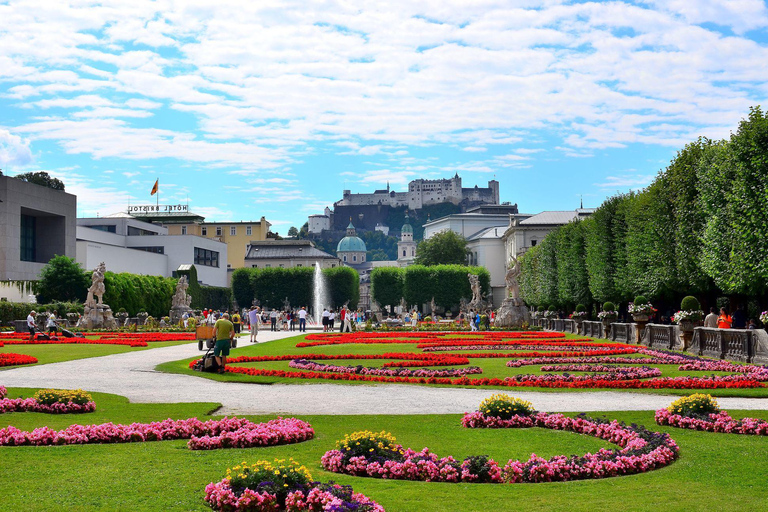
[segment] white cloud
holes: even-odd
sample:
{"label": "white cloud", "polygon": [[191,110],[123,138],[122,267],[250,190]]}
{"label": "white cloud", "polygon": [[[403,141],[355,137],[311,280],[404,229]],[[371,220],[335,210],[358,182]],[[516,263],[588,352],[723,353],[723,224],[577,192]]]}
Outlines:
{"label": "white cloud", "polygon": [[29,146],[29,142],[14,134],[7,130],[0,128],[0,168],[5,169],[7,165],[20,166],[25,166],[33,161],[32,153]]}

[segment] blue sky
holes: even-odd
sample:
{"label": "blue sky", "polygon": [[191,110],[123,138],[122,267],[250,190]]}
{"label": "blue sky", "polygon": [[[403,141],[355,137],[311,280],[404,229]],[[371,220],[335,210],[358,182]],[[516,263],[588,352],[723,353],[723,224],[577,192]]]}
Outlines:
{"label": "blue sky", "polygon": [[124,210],[130,204],[149,204],[152,184],[159,177],[162,203],[185,203],[210,220],[252,220],[265,216],[281,234],[340,198],[343,188],[365,193],[387,185],[402,191],[411,178],[447,178],[458,171],[467,187],[498,179],[503,201],[517,202],[523,212],[576,208],[582,195],[585,207],[597,207],[608,195],[646,186],[683,145],[701,135],[725,138],[752,105],[768,106],[768,8],[763,0],[665,0],[594,2],[488,0],[466,1],[313,2],[107,1],[0,2],[0,167],[8,174],[44,170],[62,179],[78,199],[79,216],[104,215]]}

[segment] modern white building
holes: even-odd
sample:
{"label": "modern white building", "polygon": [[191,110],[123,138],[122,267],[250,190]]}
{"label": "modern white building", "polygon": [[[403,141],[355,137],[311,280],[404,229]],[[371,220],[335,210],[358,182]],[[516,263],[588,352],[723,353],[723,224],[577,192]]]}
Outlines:
{"label": "modern white building", "polygon": [[469,209],[466,213],[454,214],[428,221],[424,226],[424,239],[430,238],[438,232],[450,230],[466,238],[488,228],[495,227],[505,227],[509,225],[510,215],[526,218],[531,215],[517,213],[517,205],[485,205]]}
{"label": "modern white building", "polygon": [[194,264],[201,284],[212,286],[227,286],[227,244],[212,239],[194,235],[168,235],[168,228],[158,225],[138,220],[127,214],[116,214],[108,217],[77,219],[77,261],[86,269],[94,269],[102,260],[109,271],[172,277],[179,266]]}

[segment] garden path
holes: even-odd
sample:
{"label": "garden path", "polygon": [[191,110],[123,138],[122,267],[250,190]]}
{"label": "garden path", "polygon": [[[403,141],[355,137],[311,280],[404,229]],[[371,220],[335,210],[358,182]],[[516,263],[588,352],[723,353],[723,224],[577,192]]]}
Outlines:
{"label": "garden path", "polygon": [[[273,413],[296,414],[458,414],[474,410],[482,399],[495,392],[487,389],[439,388],[411,385],[272,384],[268,385],[214,381],[193,376],[158,372],[154,369],[158,364],[201,355],[195,343],[43,365],[7,369],[0,372],[0,384],[11,387],[82,389],[125,396],[133,402],[156,403],[200,402],[218,402],[223,404],[220,415]],[[668,396],[628,392],[533,392],[510,389],[508,393],[533,402],[537,409],[544,411],[599,411],[654,410],[667,406],[672,399]],[[717,398],[723,409],[768,409],[768,398]],[[263,343],[288,337],[296,333],[263,331],[258,334]],[[240,345],[245,347],[247,338],[241,338]]]}

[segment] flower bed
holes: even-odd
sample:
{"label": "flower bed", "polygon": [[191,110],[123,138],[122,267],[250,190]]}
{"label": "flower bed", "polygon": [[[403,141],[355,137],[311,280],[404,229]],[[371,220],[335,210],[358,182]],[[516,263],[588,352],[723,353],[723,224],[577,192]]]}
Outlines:
{"label": "flower bed", "polygon": [[13,366],[29,364],[33,364],[38,362],[37,358],[30,356],[22,354],[10,353],[0,353],[0,367]]}
{"label": "flower bed", "polygon": [[308,469],[291,460],[259,461],[251,465],[244,463],[227,470],[227,476],[219,482],[209,484],[205,490],[205,501],[213,510],[230,512],[247,511],[259,512],[288,511],[330,511],[385,512],[382,507],[363,494],[353,492],[352,487],[339,485],[332,482],[325,484],[313,481]]}
{"label": "flower bed", "polygon": [[138,423],[127,425],[108,423],[97,425],[73,425],[59,432],[44,426],[29,432],[20,430],[12,426],[0,430],[0,446],[36,446],[141,442],[183,439],[189,439],[188,448],[195,450],[202,450],[224,448],[245,448],[297,443],[314,438],[314,431],[309,423],[293,418],[280,418],[264,423],[255,423],[239,418],[228,418],[203,422],[194,417],[186,420],[169,420],[144,424]]}
{"label": "flower bed", "polygon": [[449,456],[440,458],[426,448],[418,452],[396,444],[393,437],[381,443],[381,435],[363,444],[363,449],[345,440],[337,443],[337,449],[326,452],[320,461],[327,471],[376,478],[440,482],[537,483],[602,478],[646,472],[668,465],[677,458],[679,447],[667,434],[650,431],[640,426],[627,426],[616,421],[604,421],[583,416],[571,418],[559,414],[537,413],[532,416],[515,416],[505,420],[478,412],[466,414],[461,424],[468,428],[492,428],[535,427],[568,431],[591,436],[617,444],[621,449],[600,449],[594,454],[579,456],[556,456],[546,460],[533,454],[527,461],[509,460],[503,467],[493,460],[483,456],[469,457],[461,462]]}
{"label": "flower bed", "polygon": [[2,399],[6,397],[7,395],[7,388],[1,385],[0,386],[0,399]]}
{"label": "flower bed", "polygon": [[661,425],[711,432],[751,435],[768,435],[768,422],[762,419],[750,418],[744,418],[740,420],[735,420],[725,411],[720,410],[715,399],[711,395],[695,394],[675,400],[668,408],[656,411],[655,416],[656,422]]}
{"label": "flower bed", "polygon": [[471,367],[459,369],[434,370],[424,369],[412,370],[404,368],[381,368],[357,366],[342,366],[317,363],[304,359],[294,359],[288,365],[293,368],[314,371],[364,375],[387,376],[428,377],[455,377],[470,374],[481,374],[483,370],[478,367]]}
{"label": "flower bed", "polygon": [[91,395],[81,390],[63,390],[45,389],[37,391],[33,398],[5,399],[5,393],[0,393],[0,413],[15,412],[36,412],[54,414],[87,413],[94,411],[96,407]]}
{"label": "flower bed", "polygon": [[79,337],[68,338],[64,337],[53,337],[47,340],[36,337],[31,341],[26,335],[18,333],[3,333],[0,337],[0,348],[3,344],[14,345],[40,345],[73,344],[116,345],[121,345],[133,347],[147,347],[148,343],[155,342],[182,341],[192,341],[196,339],[195,333],[167,333],[159,332],[137,333],[107,332],[99,332],[95,333],[80,333],[91,338]]}

